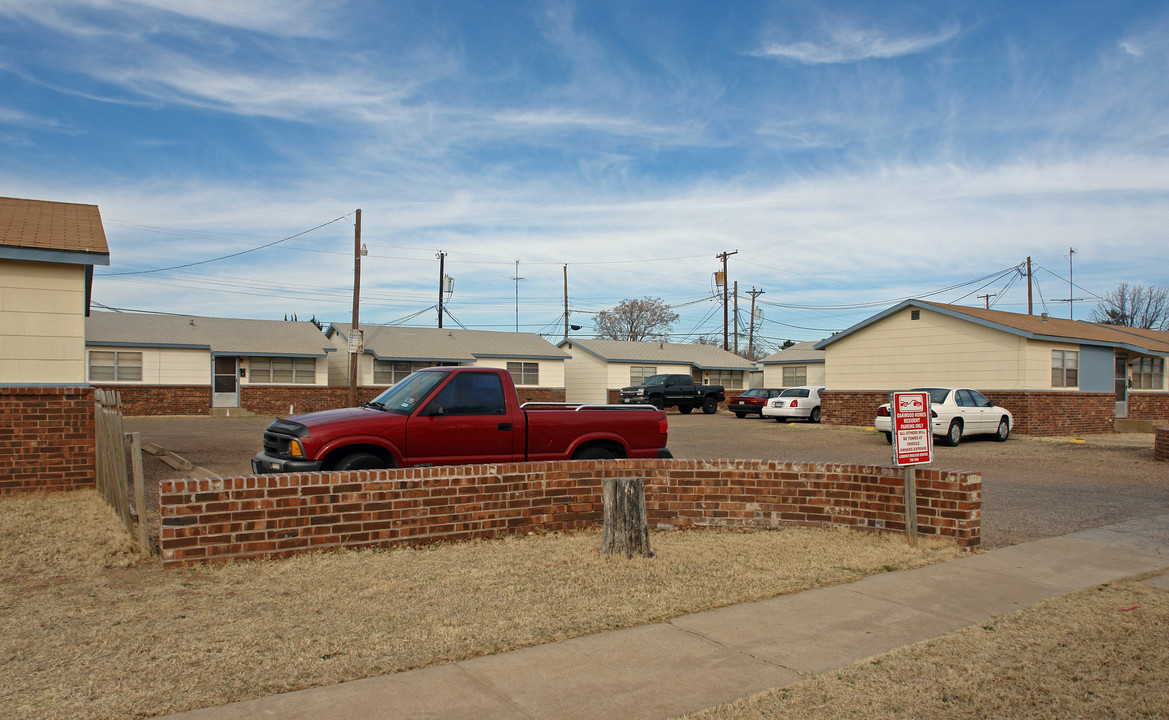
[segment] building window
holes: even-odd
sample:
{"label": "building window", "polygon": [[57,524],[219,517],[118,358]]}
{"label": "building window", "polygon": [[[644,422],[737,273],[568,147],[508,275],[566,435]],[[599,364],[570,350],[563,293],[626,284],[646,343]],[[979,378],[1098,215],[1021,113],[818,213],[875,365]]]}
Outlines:
{"label": "building window", "polygon": [[519,386],[539,386],[539,362],[508,362],[506,368],[511,375],[515,384]]}
{"label": "building window", "polygon": [[90,351],[89,356],[89,373],[90,381],[142,381],[142,352],[106,351]]}
{"label": "building window", "polygon": [[630,385],[633,386],[644,384],[645,380],[651,376],[657,374],[657,370],[656,366],[630,366]]}
{"label": "building window", "polygon": [[273,384],[313,384],[316,380],[316,364],[313,358],[269,358],[253,357],[249,359],[250,384],[266,383]]}
{"label": "building window", "polygon": [[729,389],[739,389],[743,387],[743,371],[725,370],[714,370],[707,373],[708,380],[708,384],[717,385],[721,385]]}
{"label": "building window", "polygon": [[783,371],[782,385],[786,387],[790,387],[807,385],[807,366],[784,366]]}
{"label": "building window", "polygon": [[1078,351],[1052,350],[1052,387],[1078,387]]}
{"label": "building window", "polygon": [[1141,357],[1132,362],[1132,389],[1146,389],[1159,390],[1163,388],[1164,380],[1164,358],[1156,357]]}
{"label": "building window", "polygon": [[374,360],[374,373],[373,382],[377,385],[393,385],[402,380],[414,372],[428,367],[432,367],[434,363],[423,362]]}

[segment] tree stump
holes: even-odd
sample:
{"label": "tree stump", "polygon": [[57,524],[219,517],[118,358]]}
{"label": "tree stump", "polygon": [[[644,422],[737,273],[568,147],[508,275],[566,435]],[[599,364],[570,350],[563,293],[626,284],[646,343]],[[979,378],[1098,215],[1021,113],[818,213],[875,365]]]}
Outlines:
{"label": "tree stump", "polygon": [[626,478],[602,478],[603,502],[603,522],[602,553],[606,555],[623,554],[629,559],[635,554],[647,557],[654,557],[649,538],[645,498],[644,481],[642,477]]}

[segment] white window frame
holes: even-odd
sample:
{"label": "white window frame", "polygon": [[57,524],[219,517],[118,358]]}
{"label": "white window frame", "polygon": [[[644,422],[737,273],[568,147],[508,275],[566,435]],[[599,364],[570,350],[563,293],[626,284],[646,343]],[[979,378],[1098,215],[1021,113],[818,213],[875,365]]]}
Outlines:
{"label": "white window frame", "polygon": [[[143,353],[139,351],[104,351],[90,350],[88,361],[88,370],[90,382],[141,382],[143,378]],[[109,361],[97,364],[93,361],[98,358]],[[97,377],[104,374],[108,371],[111,377]],[[95,367],[101,370],[95,376]]]}
{"label": "white window frame", "polygon": [[630,386],[643,385],[646,379],[654,375],[658,374],[656,366],[639,366],[635,365],[630,367]]}
{"label": "white window frame", "polygon": [[248,363],[249,375],[247,384],[271,384],[275,385],[316,384],[316,362],[314,358],[274,357],[248,357]]}
{"label": "white window frame", "polygon": [[1131,363],[1131,388],[1135,390],[1160,390],[1164,388],[1164,371],[1165,361],[1163,357],[1138,357]]}
{"label": "white window frame", "polygon": [[513,379],[514,384],[518,386],[539,386],[539,362],[517,361],[510,361],[506,363],[506,368]]}
{"label": "white window frame", "polygon": [[781,385],[784,387],[792,387],[808,385],[807,376],[808,365],[789,365],[782,368],[782,380]]}
{"label": "white window frame", "polygon": [[1079,387],[1078,364],[1080,351],[1070,350],[1052,350],[1052,388],[1068,388]]}

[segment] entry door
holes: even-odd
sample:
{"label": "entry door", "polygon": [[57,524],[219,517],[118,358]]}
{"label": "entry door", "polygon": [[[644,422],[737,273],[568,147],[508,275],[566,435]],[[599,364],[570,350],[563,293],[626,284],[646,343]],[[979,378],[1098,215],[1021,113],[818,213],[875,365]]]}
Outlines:
{"label": "entry door", "polygon": [[212,407],[232,408],[239,407],[239,380],[238,375],[239,357],[216,356],[213,360],[213,386]]}
{"label": "entry door", "polygon": [[1116,404],[1116,412],[1115,417],[1122,419],[1127,417],[1128,360],[1126,356],[1118,355],[1115,358],[1115,382]]}

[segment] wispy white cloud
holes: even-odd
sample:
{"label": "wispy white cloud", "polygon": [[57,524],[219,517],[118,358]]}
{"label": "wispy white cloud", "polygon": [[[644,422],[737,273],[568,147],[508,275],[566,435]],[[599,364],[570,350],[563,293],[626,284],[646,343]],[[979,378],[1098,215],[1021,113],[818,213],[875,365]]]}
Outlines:
{"label": "wispy white cloud", "polygon": [[854,63],[872,59],[886,59],[921,53],[952,40],[960,34],[960,29],[956,24],[929,34],[896,36],[887,34],[883,31],[843,26],[830,29],[827,38],[822,41],[801,41],[792,43],[770,42],[750,54],[758,56],[785,59],[809,65]]}

